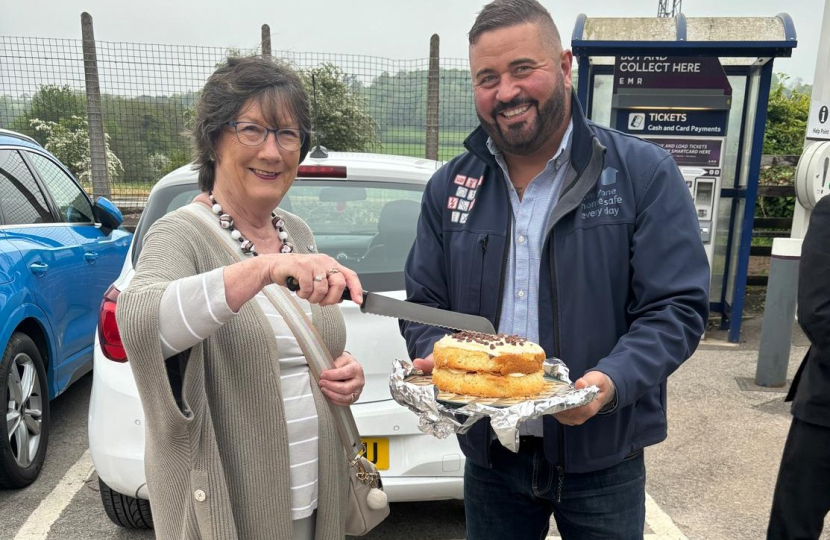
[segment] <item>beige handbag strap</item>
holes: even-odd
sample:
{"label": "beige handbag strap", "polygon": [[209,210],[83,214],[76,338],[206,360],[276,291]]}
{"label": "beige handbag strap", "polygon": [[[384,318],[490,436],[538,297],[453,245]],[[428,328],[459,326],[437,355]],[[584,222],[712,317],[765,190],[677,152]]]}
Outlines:
{"label": "beige handbag strap", "polygon": [[[334,367],[335,363],[317,330],[297,303],[284,287],[278,286],[274,289],[278,292],[274,294],[263,288],[263,292],[285,320],[301,348],[308,364],[310,372],[319,386],[321,372]],[[353,460],[363,452],[360,435],[350,408],[333,405],[327,399],[340,439],[348,454],[349,459]],[[218,235],[211,215],[188,207],[182,208],[202,220],[214,235],[220,245],[224,246],[234,259],[238,261],[243,260],[233,244],[230,235]]]}

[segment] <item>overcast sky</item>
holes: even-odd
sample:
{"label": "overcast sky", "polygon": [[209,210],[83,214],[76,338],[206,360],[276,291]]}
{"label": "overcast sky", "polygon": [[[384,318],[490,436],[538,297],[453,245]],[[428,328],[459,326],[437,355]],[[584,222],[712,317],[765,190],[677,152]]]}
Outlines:
{"label": "overcast sky", "polygon": [[[467,58],[466,34],[484,0],[304,0],[289,2],[272,0],[0,0],[0,35],[80,39],[80,13],[87,11],[93,16],[96,39],[105,41],[233,47],[252,50],[258,43],[262,24],[270,25],[273,50],[367,55],[399,60],[427,58],[430,35],[440,35],[442,58]],[[813,80],[824,0],[683,0],[683,12],[687,17],[738,16],[773,17],[781,12],[790,13],[795,25],[799,43],[791,59],[776,59],[774,69],[809,83]],[[568,45],[577,16],[583,12],[589,17],[655,17],[659,0],[543,0],[560,29],[564,42]]]}

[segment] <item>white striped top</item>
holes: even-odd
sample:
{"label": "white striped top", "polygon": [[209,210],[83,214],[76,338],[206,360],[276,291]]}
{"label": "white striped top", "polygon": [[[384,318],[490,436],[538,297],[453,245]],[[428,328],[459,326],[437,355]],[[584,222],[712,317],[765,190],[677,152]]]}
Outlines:
{"label": "white striped top", "polygon": [[[311,388],[312,381],[306,360],[298,343],[281,315],[264,293],[258,292],[254,299],[265,313],[277,341],[279,354],[280,382],[289,437],[290,482],[292,520],[310,517],[317,506],[318,484],[318,418]],[[222,267],[212,271],[171,282],[165,291],[160,307],[159,322],[160,338],[165,359],[193,346],[212,334],[236,314],[227,306]],[[300,308],[310,317],[310,303],[295,296]],[[266,290],[277,286],[267,285]]]}

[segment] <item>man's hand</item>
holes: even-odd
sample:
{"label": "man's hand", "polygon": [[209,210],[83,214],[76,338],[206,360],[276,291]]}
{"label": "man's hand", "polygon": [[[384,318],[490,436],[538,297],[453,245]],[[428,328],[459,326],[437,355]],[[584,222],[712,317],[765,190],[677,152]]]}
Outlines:
{"label": "man's hand", "polygon": [[574,383],[575,389],[581,389],[595,384],[600,389],[597,397],[591,402],[583,406],[571,409],[555,414],[554,417],[562,424],[572,426],[580,425],[597,414],[602,408],[614,398],[615,392],[615,388],[611,379],[606,375],[599,371],[590,371]]}
{"label": "man's hand", "polygon": [[416,369],[420,369],[422,371],[426,374],[430,374],[433,370],[434,364],[433,354],[429,354],[425,359],[417,358],[413,360],[413,365]]}

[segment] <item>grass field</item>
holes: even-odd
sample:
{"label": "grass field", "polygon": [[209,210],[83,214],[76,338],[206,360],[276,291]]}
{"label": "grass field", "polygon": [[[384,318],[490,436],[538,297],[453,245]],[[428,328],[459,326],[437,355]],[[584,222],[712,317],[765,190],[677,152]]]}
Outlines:
{"label": "grass field", "polygon": [[[417,128],[392,128],[384,131],[380,134],[382,147],[381,152],[391,154],[406,155],[416,157],[425,157],[425,131]],[[471,130],[441,130],[439,134],[439,160],[448,160],[464,152],[463,142]]]}

